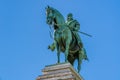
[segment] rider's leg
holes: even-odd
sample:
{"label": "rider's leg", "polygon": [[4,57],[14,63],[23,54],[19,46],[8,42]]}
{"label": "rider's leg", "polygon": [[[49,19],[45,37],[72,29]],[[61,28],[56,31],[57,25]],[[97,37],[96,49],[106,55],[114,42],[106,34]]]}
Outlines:
{"label": "rider's leg", "polygon": [[81,39],[78,33],[77,32],[75,33],[77,40],[77,42],[80,48],[81,47],[82,49],[83,45]]}

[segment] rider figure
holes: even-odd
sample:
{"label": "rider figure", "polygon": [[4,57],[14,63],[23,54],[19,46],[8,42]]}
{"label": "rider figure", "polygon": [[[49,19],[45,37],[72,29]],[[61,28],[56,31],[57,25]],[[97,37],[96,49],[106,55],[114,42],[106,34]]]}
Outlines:
{"label": "rider figure", "polygon": [[78,21],[73,19],[73,17],[72,13],[69,13],[67,16],[67,21],[66,22],[67,26],[68,26],[75,36],[77,40],[79,47],[82,47],[82,42],[78,33],[80,28],[80,25]]}

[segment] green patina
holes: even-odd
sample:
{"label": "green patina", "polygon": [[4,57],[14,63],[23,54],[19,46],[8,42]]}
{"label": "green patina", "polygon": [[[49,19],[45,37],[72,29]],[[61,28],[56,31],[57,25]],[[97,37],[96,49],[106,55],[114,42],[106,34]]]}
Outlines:
{"label": "green patina", "polygon": [[65,22],[64,18],[61,13],[57,10],[49,6],[47,6],[46,9],[46,22],[48,25],[52,25],[52,26],[54,29],[54,42],[50,45],[47,47],[53,51],[56,49],[57,51],[57,59],[58,57],[57,63],[60,63],[60,52],[66,53],[65,54],[65,62],[69,62],[73,65],[75,60],[77,59],[78,61],[78,72],[79,72],[81,68],[81,64],[83,59],[88,60],[85,49],[83,46],[82,42],[78,33],[79,29],[80,29],[80,25],[77,20],[74,20],[73,17],[72,13],[69,13],[67,16],[67,21]]}

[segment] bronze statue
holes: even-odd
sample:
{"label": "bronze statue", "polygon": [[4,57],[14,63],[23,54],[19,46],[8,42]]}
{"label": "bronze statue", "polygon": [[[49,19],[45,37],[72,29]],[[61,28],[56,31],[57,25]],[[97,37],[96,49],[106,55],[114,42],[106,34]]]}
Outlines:
{"label": "bronze statue", "polygon": [[74,20],[70,22],[69,21],[65,23],[64,17],[62,15],[59,11],[49,6],[47,6],[46,9],[46,21],[48,25],[52,25],[52,26],[54,29],[54,40],[53,44],[49,46],[49,50],[50,48],[53,52],[55,48],[56,50],[57,48],[57,55],[58,59],[57,63],[60,63],[60,52],[66,53],[65,54],[65,62],[69,62],[73,65],[74,62],[77,58],[78,62],[78,72],[79,72],[81,68],[81,64],[83,59],[87,60],[88,59],[86,53],[86,52],[80,39],[78,36],[79,36],[77,32],[73,32],[75,31],[72,29],[70,29],[70,28],[78,26],[76,29],[77,30],[79,30],[79,23],[76,24],[74,23],[76,25],[73,25],[73,22],[78,22],[75,20]]}

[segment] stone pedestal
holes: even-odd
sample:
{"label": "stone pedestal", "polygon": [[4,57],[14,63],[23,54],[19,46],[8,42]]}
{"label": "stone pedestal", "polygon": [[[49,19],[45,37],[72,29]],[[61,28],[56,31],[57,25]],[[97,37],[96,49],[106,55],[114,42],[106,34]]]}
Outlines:
{"label": "stone pedestal", "polygon": [[38,76],[36,80],[83,80],[83,79],[74,69],[70,63],[59,63],[61,64],[57,64],[45,66],[46,67],[42,70],[43,74],[43,75]]}

